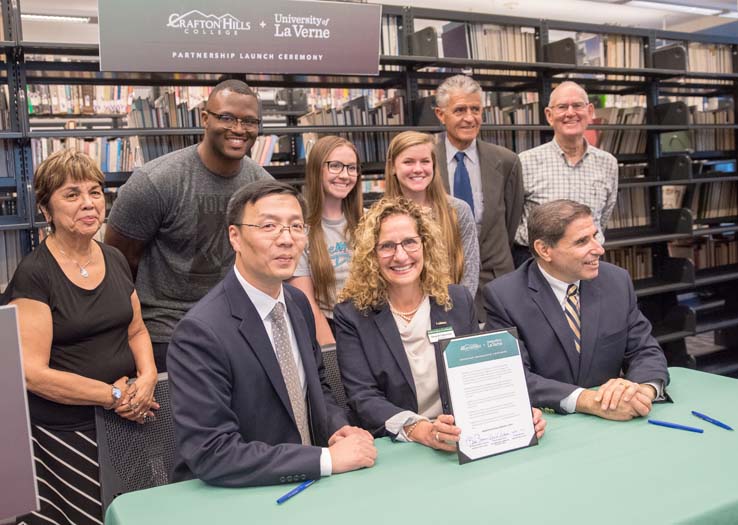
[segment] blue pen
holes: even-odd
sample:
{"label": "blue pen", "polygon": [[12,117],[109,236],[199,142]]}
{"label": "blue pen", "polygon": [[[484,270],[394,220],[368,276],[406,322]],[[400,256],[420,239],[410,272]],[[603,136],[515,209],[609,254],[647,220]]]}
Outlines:
{"label": "blue pen", "polygon": [[706,415],[693,410],[691,413],[695,416],[717,426],[725,429],[731,431],[734,429],[722,422],[712,418]]}
{"label": "blue pen", "polygon": [[317,481],[317,479],[313,480],[309,480],[302,483],[285,494],[276,500],[277,504],[281,504],[294,496],[298,494]]}
{"label": "blue pen", "polygon": [[703,433],[704,431],[703,429],[669,422],[658,420],[648,419],[648,423],[669,428],[683,430],[698,433]]}

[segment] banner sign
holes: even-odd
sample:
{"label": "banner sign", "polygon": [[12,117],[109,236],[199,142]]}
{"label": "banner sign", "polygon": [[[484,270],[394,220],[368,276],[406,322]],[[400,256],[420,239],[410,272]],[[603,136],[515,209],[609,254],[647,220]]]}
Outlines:
{"label": "banner sign", "polygon": [[236,73],[343,74],[377,75],[379,66],[381,6],[354,3],[277,0],[254,2],[240,0],[125,0],[98,0],[100,59],[100,71]]}

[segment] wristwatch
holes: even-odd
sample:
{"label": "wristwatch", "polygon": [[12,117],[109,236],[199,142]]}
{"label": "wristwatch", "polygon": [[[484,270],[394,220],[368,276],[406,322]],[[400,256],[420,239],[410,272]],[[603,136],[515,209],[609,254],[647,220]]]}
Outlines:
{"label": "wristwatch", "polygon": [[112,392],[113,403],[107,409],[109,410],[115,407],[118,402],[121,398],[122,397],[122,393],[120,389],[114,385],[112,385],[112,389],[111,394]]}

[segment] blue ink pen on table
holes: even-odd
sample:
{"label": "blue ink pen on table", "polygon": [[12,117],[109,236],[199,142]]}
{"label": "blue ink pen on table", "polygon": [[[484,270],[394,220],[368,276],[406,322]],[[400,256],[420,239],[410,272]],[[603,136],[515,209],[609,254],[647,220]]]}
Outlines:
{"label": "blue ink pen on table", "polygon": [[693,410],[691,413],[695,416],[703,420],[722,428],[733,432],[733,428],[722,422],[712,418],[706,415]]}
{"label": "blue ink pen on table", "polygon": [[304,490],[317,481],[317,479],[312,480],[308,480],[302,483],[285,494],[276,500],[277,504],[281,504]]}
{"label": "blue ink pen on table", "polygon": [[687,431],[698,433],[704,433],[703,429],[664,421],[652,419],[646,420],[651,424],[669,428]]}

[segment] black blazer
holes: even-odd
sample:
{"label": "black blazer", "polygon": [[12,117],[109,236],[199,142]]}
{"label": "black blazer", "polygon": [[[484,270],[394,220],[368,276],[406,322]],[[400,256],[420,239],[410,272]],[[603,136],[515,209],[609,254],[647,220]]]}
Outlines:
{"label": "black blazer", "polygon": [[[334,308],[337,354],[349,405],[358,418],[360,425],[376,436],[388,435],[384,425],[389,418],[402,411],[409,410],[417,413],[418,407],[415,387],[409,363],[393,316],[387,304],[367,312],[360,312],[347,300]],[[447,312],[431,298],[431,329],[450,324],[457,336],[473,333],[479,330],[472,297],[465,287],[458,285],[449,285],[449,291],[454,307]],[[439,370],[439,382],[444,410],[447,414],[448,402],[444,394],[444,375],[441,370],[442,360],[438,343],[435,343],[436,359]]]}
{"label": "black blazer", "polygon": [[669,379],[666,360],[662,350],[651,334],[651,325],[639,310],[631,279],[625,270],[601,261],[598,276],[590,281],[581,281],[580,288],[581,322],[581,354],[577,353],[574,344],[574,337],[559,303],[534,259],[529,259],[514,272],[490,283],[483,289],[487,319],[486,330],[517,325],[531,402],[534,406],[545,407],[561,412],[560,401],[569,395],[578,387],[588,388],[600,385],[612,378],[619,377],[622,370],[627,379],[639,383],[661,380],[666,385]]}
{"label": "black blazer", "polygon": [[223,280],[189,311],[175,329],[168,349],[167,362],[179,461],[174,472],[174,481],[196,477],[214,485],[241,486],[286,483],[319,477],[321,448],[336,430],[347,423],[344,412],[336,404],[325,378],[320,348],[316,341],[313,316],[309,303],[302,292],[285,284],[284,293],[287,310],[298,343],[306,378],[310,429],[313,446],[303,446],[294,418],[289,398],[276,356],[262,321],[232,269]]}

